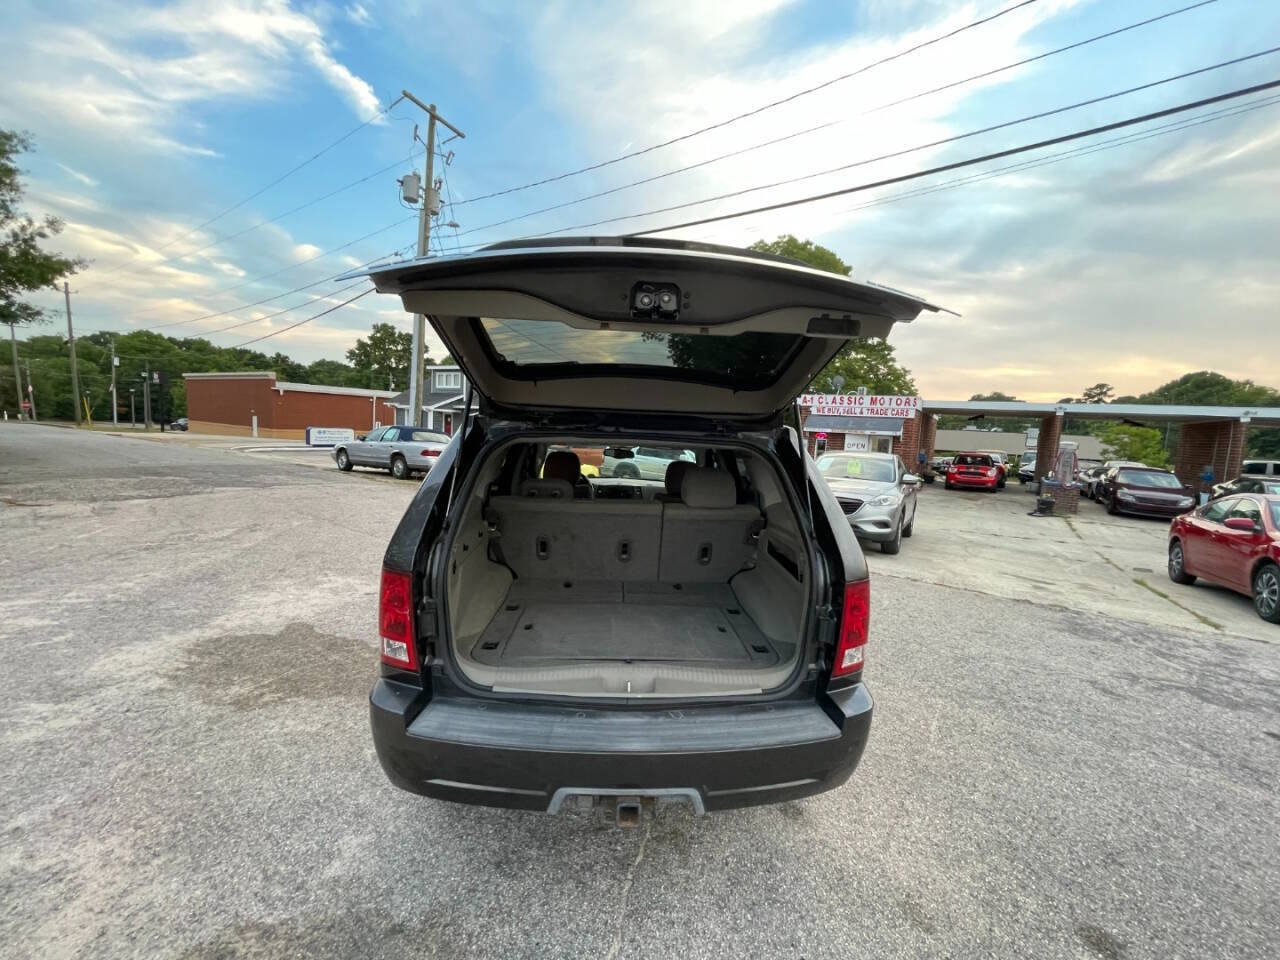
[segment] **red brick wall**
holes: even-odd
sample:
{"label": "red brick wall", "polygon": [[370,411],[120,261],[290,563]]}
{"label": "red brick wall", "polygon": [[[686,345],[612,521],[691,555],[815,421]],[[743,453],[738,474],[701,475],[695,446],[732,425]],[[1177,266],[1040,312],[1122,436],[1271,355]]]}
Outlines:
{"label": "red brick wall", "polygon": [[937,426],[937,416],[922,413],[917,416],[924,416],[922,435],[920,445],[926,456],[926,461],[931,460],[935,453]]}
{"label": "red brick wall", "polygon": [[1035,480],[1040,481],[1045,474],[1055,467],[1059,448],[1063,418],[1055,415],[1051,415],[1043,418],[1040,425],[1035,468]]}
{"label": "red brick wall", "polygon": [[1216,483],[1231,479],[1239,474],[1244,448],[1247,425],[1238,421],[1223,421],[1212,423],[1185,423],[1181,427],[1174,472],[1185,483],[1190,483],[1198,490],[1207,489],[1199,479],[1206,464],[1212,467]]}
{"label": "red brick wall", "polygon": [[[347,427],[361,433],[371,429],[375,416],[373,399],[364,396],[286,390],[282,393],[274,387],[274,381],[267,378],[187,379],[188,420],[250,428],[253,414],[257,416],[260,430],[281,431],[301,431],[310,426]],[[383,426],[395,423],[395,408],[379,397],[376,418]]]}
{"label": "red brick wall", "polygon": [[903,422],[903,431],[901,437],[894,438],[892,446],[892,452],[900,456],[909,471],[914,471],[917,467],[917,457],[919,446],[921,424],[924,417],[923,413],[918,412],[912,418]]}
{"label": "red brick wall", "polygon": [[248,378],[244,379],[191,379],[186,381],[188,420],[229,424],[250,427],[252,412],[256,412],[260,427],[271,427],[269,418],[274,410],[272,380],[267,378]]}

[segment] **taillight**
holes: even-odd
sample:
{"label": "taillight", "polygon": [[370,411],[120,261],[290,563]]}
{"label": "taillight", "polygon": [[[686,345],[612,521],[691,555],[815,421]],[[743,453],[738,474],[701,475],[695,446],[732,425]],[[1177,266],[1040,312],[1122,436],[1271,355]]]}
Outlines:
{"label": "taillight", "polygon": [[411,671],[419,669],[414,640],[411,581],[407,573],[383,569],[381,577],[379,609],[379,621],[381,644],[380,656],[383,663]]}
{"label": "taillight", "polygon": [[866,645],[868,640],[870,605],[869,580],[846,584],[834,665],[832,669],[832,677],[838,677],[858,671],[864,666]]}
{"label": "taillight", "polygon": [[421,452],[421,456],[426,457],[439,457],[439,450],[431,450],[425,449]]}

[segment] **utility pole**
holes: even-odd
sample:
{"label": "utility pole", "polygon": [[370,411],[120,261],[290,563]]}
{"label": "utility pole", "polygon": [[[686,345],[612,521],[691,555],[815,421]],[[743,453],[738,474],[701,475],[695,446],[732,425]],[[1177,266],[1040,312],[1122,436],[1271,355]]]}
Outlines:
{"label": "utility pole", "polygon": [[33,421],[37,421],[36,406],[34,398],[34,390],[31,377],[29,358],[23,362],[26,370],[26,387],[27,397],[30,404],[30,414]]}
{"label": "utility pole", "polygon": [[[402,96],[421,108],[428,114],[428,133],[426,142],[425,181],[418,227],[418,257],[429,256],[430,217],[439,210],[438,192],[434,182],[434,159],[436,147],[436,125],[438,120],[459,138],[465,138],[465,134],[438,114],[434,104],[425,104],[406,90],[402,90]],[[420,314],[414,314],[411,369],[409,389],[410,423],[417,426],[423,426],[423,387],[425,340],[425,317]]]}
{"label": "utility pole", "polygon": [[16,342],[15,323],[10,323],[11,342],[14,372],[16,389],[19,401],[18,408],[18,414],[21,418],[23,398],[21,382],[19,374],[19,360]]}
{"label": "utility pole", "polygon": [[111,372],[112,374],[111,390],[112,406],[112,418],[113,428],[118,426],[117,374],[118,360],[116,355],[114,343],[114,338],[110,338],[112,356],[111,360],[112,366]]}
{"label": "utility pole", "polygon": [[130,397],[131,427],[136,429],[136,424],[135,389],[132,387],[129,391]]}
{"label": "utility pole", "polygon": [[64,281],[64,294],[65,298],[72,381],[73,403],[76,423],[79,427],[82,423],[81,403],[82,402],[79,383],[74,334],[72,324],[72,317],[69,286],[68,282]]}
{"label": "utility pole", "polygon": [[144,430],[149,431],[151,423],[151,416],[150,393],[151,373],[148,363],[148,367],[144,372],[144,386],[143,390],[144,394],[143,402]]}

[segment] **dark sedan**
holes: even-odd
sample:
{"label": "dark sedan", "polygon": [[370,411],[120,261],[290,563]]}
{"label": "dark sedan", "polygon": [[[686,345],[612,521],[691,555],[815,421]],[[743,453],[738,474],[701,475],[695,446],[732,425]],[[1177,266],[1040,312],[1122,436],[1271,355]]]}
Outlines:
{"label": "dark sedan", "polygon": [[1099,499],[1111,514],[1123,513],[1143,516],[1172,518],[1186,512],[1195,505],[1194,497],[1174,474],[1168,471],[1149,467],[1122,467],[1108,472],[1103,479]]}

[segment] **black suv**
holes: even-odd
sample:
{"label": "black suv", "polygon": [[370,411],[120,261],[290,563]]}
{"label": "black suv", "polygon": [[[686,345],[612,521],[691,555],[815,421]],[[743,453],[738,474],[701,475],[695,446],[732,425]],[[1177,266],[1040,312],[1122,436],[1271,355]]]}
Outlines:
{"label": "black suv", "polygon": [[[862,680],[869,616],[868,568],[848,523],[784,415],[815,375],[851,337],[881,337],[933,306],[906,294],[739,249],[635,238],[585,238],[501,244],[464,256],[424,259],[377,268],[371,276],[379,292],[400,294],[406,311],[425,314],[473,386],[477,408],[443,451],[404,516],[385,554],[380,595],[381,673],[370,698],[373,737],[382,766],[393,783],[412,792],[460,802],[546,811],[602,805],[627,825],[657,803],[685,801],[697,812],[805,797],[840,785],[853,772],[867,741],[873,702]],[[609,451],[637,446],[671,451],[663,476],[604,476],[591,472]]]}

